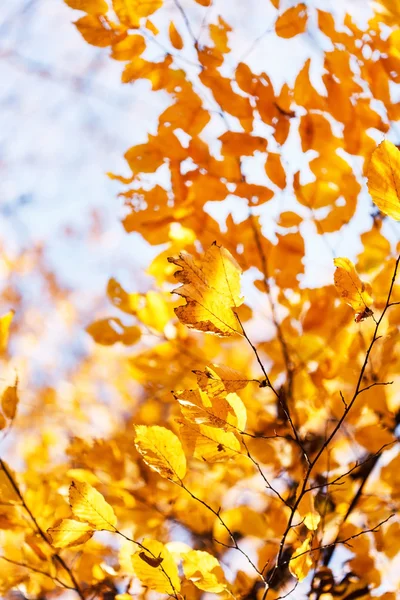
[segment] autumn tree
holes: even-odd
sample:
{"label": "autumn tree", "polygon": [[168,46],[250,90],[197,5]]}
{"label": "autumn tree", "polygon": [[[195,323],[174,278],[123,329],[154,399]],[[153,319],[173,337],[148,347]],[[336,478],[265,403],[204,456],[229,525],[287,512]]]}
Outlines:
{"label": "autumn tree", "polygon": [[[84,358],[73,379],[75,398],[68,406],[56,385],[51,402],[63,410],[62,426],[67,431],[60,453],[51,453],[57,441],[48,433],[19,460],[0,458],[1,522],[0,591],[8,597],[49,598],[57,595],[124,600],[161,595],[188,600],[212,597],[243,599],[310,598],[314,599],[398,598],[400,463],[396,434],[399,421],[400,288],[399,283],[400,158],[398,140],[400,64],[400,13],[396,3],[386,0],[363,6],[360,14],[328,9],[325,2],[290,3],[278,0],[262,3],[261,35],[248,26],[261,4],[204,0],[64,0],[78,13],[74,24],[83,39],[122,63],[122,82],[147,98],[158,98],[160,109],[146,136],[126,151],[127,172],[108,175],[121,184],[122,223],[126,233],[140,235],[153,248],[148,291],[125,290],[115,278],[108,282],[109,313],[94,316],[85,328],[94,341],[91,355]],[[19,409],[19,378],[12,380],[2,392],[2,432],[18,442],[31,413]],[[111,426],[88,436],[84,424],[70,426],[78,413],[89,420],[98,409]],[[7,362],[7,340],[13,313],[8,311],[0,320],[1,348]],[[112,389],[108,403],[102,386],[89,386],[97,364]],[[315,271],[318,254],[323,264]]]}

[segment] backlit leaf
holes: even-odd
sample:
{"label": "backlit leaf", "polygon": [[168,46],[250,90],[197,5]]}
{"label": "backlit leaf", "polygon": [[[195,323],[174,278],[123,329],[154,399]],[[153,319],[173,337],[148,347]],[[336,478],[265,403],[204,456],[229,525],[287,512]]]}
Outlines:
{"label": "backlit leaf", "polygon": [[233,432],[227,431],[206,425],[198,425],[186,420],[179,421],[181,426],[180,431],[180,438],[187,454],[205,462],[213,463],[225,461],[240,454],[240,445],[239,441]]}
{"label": "backlit leaf", "polygon": [[113,29],[106,27],[97,15],[88,14],[75,22],[75,26],[81,34],[85,41],[92,45],[99,47],[105,47],[109,46],[114,42],[118,41],[118,37]]}
{"label": "backlit leaf", "polygon": [[117,318],[109,318],[97,321],[88,326],[86,330],[93,338],[96,343],[108,346],[120,342],[126,345],[133,345],[141,338],[141,329],[137,326],[126,326]]}
{"label": "backlit leaf", "polygon": [[223,571],[217,559],[206,551],[192,550],[183,555],[183,560],[182,564],[185,577],[193,582],[195,586],[204,591],[211,593],[217,594],[226,589],[227,585]]}
{"label": "backlit leaf", "polygon": [[61,548],[65,548],[85,543],[87,541],[92,537],[94,530],[88,523],[78,521],[71,519],[63,519],[59,524],[47,530],[47,532],[50,536],[52,544],[56,547]]}
{"label": "backlit leaf", "polygon": [[201,389],[207,392],[208,395],[214,397],[220,396],[226,392],[235,392],[246,387],[250,380],[244,378],[242,373],[224,365],[219,365],[213,364],[209,367],[207,366],[204,371],[196,370],[192,371],[196,374],[198,384]]}
{"label": "backlit leaf", "polygon": [[295,550],[290,560],[289,565],[289,569],[292,575],[296,577],[300,582],[306,578],[314,563],[311,552],[308,551],[311,549],[311,542],[310,538],[306,538],[302,544]]}
{"label": "backlit leaf", "polygon": [[159,473],[161,476],[174,481],[179,481],[183,479],[186,473],[186,458],[180,441],[176,435],[168,429],[158,426],[152,426],[138,425],[135,429],[136,436],[135,441],[136,448],[142,456],[146,464],[153,470]]}
{"label": "backlit leaf", "polygon": [[108,10],[108,6],[106,0],[64,0],[69,7],[74,9],[83,11],[89,14],[97,15],[106,14]]}
{"label": "backlit leaf", "polygon": [[183,42],[182,38],[180,34],[176,28],[174,23],[171,20],[169,28],[169,34],[170,40],[172,45],[175,49],[180,50],[183,48]]}
{"label": "backlit leaf", "polygon": [[335,286],[338,292],[345,302],[351,306],[356,313],[365,313],[372,303],[371,290],[370,285],[363,283],[359,277],[352,262],[346,258],[337,258],[333,260],[336,267],[334,277]]}
{"label": "backlit leaf", "polygon": [[240,279],[241,269],[232,256],[226,249],[214,243],[207,251],[198,263],[188,254],[180,254],[179,258],[167,258],[170,262],[181,268],[174,275],[182,285],[173,291],[186,299],[186,305],[178,307],[175,311],[179,319],[190,328],[225,336],[241,333],[241,329],[233,309],[241,305],[244,301],[240,295]]}
{"label": "backlit leaf", "polygon": [[180,592],[180,580],[177,567],[171,554],[161,542],[154,540],[146,539],[141,543],[142,549],[137,551],[132,557],[132,564],[135,573],[145,587],[158,592],[172,595],[176,592]]}
{"label": "backlit leaf", "polygon": [[4,391],[2,395],[1,401],[1,405],[4,415],[9,419],[14,419],[19,399],[18,396],[17,385],[17,381],[13,386],[8,386]]}
{"label": "backlit leaf", "polygon": [[280,37],[285,38],[291,38],[302,33],[306,30],[308,14],[307,13],[307,8],[305,3],[299,3],[299,4],[288,9],[277,18],[275,25],[276,34]]}
{"label": "backlit leaf", "polygon": [[374,202],[380,211],[396,220],[400,220],[400,152],[394,144],[385,140],[373,151],[367,170],[368,188]]}
{"label": "backlit leaf", "polygon": [[10,326],[14,315],[14,311],[10,311],[4,315],[0,317],[0,354],[6,351],[8,343]]}
{"label": "backlit leaf", "polygon": [[107,503],[102,494],[89,484],[83,482],[73,481],[70,486],[69,493],[69,500],[72,511],[75,517],[90,524],[95,530],[102,530],[115,531],[117,520],[112,507]]}
{"label": "backlit leaf", "polygon": [[152,14],[162,6],[162,0],[112,0],[113,8],[121,23],[130,28],[135,28],[139,27],[141,19]]}

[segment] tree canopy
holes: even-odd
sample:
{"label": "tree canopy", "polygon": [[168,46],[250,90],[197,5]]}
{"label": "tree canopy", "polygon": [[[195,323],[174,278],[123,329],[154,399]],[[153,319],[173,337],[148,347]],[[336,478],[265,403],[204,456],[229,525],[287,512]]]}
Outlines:
{"label": "tree canopy", "polygon": [[[71,293],[45,272],[46,291],[71,323],[92,340],[87,353],[80,353],[67,375],[50,371],[45,385],[30,381],[23,363],[17,371],[7,368],[25,335],[23,314],[29,310],[29,295],[20,294],[14,277],[28,270],[18,259],[7,264],[0,322],[0,351],[5,372],[0,417],[3,450],[0,454],[0,594],[10,598],[152,598],[245,600],[399,598],[400,464],[397,427],[400,422],[400,286],[399,282],[400,156],[398,135],[400,66],[400,9],[394,1],[381,0],[349,13],[315,0],[302,3],[266,0],[265,22],[249,31],[251,4],[211,0],[65,0],[81,38],[121,63],[121,80],[137,94],[154,97],[155,125],[125,153],[126,172],[108,174],[120,187],[115,213],[127,234],[141,236],[149,248],[148,289],[143,292],[132,278],[128,290],[114,277],[106,285],[108,310],[84,318],[67,307]],[[329,259],[314,273],[322,247]],[[297,55],[305,56],[296,72]],[[64,345],[61,326],[57,344]],[[262,51],[268,39],[269,54]]]}

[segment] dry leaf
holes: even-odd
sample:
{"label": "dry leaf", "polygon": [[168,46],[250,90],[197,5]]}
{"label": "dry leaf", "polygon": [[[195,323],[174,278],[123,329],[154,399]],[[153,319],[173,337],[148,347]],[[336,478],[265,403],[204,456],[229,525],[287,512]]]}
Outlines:
{"label": "dry leaf", "polygon": [[241,329],[233,309],[240,306],[243,302],[240,292],[240,279],[241,269],[230,253],[224,248],[214,243],[207,251],[198,263],[188,254],[180,254],[179,258],[168,258],[168,261],[181,268],[174,275],[182,285],[173,291],[186,299],[186,305],[178,307],[175,311],[179,319],[190,328],[225,336],[241,333]]}
{"label": "dry leaf", "polygon": [[371,295],[371,286],[362,282],[358,275],[352,262],[346,258],[337,258],[333,260],[336,267],[334,277],[335,287],[340,295],[346,303],[350,305],[357,314],[365,316],[363,318],[373,315],[371,309],[369,308],[373,301]]}

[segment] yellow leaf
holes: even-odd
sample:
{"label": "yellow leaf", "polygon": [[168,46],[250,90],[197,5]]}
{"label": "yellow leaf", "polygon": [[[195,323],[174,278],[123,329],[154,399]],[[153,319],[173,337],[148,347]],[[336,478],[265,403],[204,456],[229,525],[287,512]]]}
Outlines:
{"label": "yellow leaf", "polygon": [[196,370],[193,371],[196,375],[199,387],[211,397],[216,397],[222,395],[225,391],[226,393],[235,392],[247,386],[249,380],[244,378],[243,374],[231,368],[222,365],[212,364],[211,367],[206,367],[204,371]]}
{"label": "yellow leaf", "polygon": [[180,441],[176,435],[168,429],[158,426],[152,426],[138,425],[135,429],[136,434],[135,441],[136,448],[142,456],[146,464],[153,470],[159,473],[162,477],[180,482],[184,477],[186,473],[186,458]]}
{"label": "yellow leaf", "polygon": [[310,551],[311,547],[310,542],[310,538],[306,538],[302,544],[297,548],[289,562],[289,569],[292,575],[296,577],[301,582],[308,574],[313,565],[313,559]]}
{"label": "yellow leaf", "polygon": [[178,50],[181,50],[183,47],[183,41],[181,36],[176,28],[174,23],[171,20],[169,27],[169,35],[172,46]]}
{"label": "yellow leaf", "polygon": [[213,534],[216,539],[225,543],[229,543],[229,535],[222,523],[223,522],[229,529],[245,536],[250,536],[259,537],[264,539],[268,537],[269,530],[267,518],[265,514],[260,514],[250,507],[242,505],[237,507],[222,511],[220,514],[222,522],[220,521],[217,518],[214,523]]}
{"label": "yellow leaf", "polygon": [[244,301],[240,296],[240,278],[241,270],[236,261],[226,249],[214,243],[207,251],[198,266],[190,255],[185,253],[180,254],[178,259],[168,257],[168,261],[180,267],[175,276],[182,284],[181,288],[177,288],[173,291],[186,299],[186,305],[174,309],[181,322],[194,329],[212,333],[222,336],[227,336],[242,332],[235,314],[232,309],[241,305]]}
{"label": "yellow leaf", "polygon": [[181,411],[186,419],[196,424],[205,424],[214,427],[225,429],[227,425],[227,419],[229,406],[227,402],[223,397],[209,398],[207,394],[201,390],[185,390],[185,391],[174,393],[175,398],[177,399],[181,407]]}
{"label": "yellow leaf", "polygon": [[396,220],[400,220],[400,152],[394,144],[385,140],[373,151],[367,170],[368,188],[371,196],[374,202],[381,212],[391,217]]}
{"label": "yellow leaf", "polygon": [[117,318],[107,318],[94,322],[85,329],[93,338],[96,343],[108,346],[120,342],[126,345],[133,345],[141,338],[141,329],[137,326],[126,326]]}
{"label": "yellow leaf", "polygon": [[0,354],[5,352],[7,348],[9,336],[9,331],[12,320],[15,312],[11,310],[0,318]]}
{"label": "yellow leaf", "polygon": [[363,283],[359,277],[352,262],[346,258],[337,258],[333,260],[336,267],[334,277],[334,281],[337,291],[347,304],[351,306],[356,313],[364,315],[364,317],[370,316],[373,312],[368,308],[372,302],[372,298],[370,295],[371,289],[370,285]]}
{"label": "yellow leaf", "polygon": [[177,421],[181,424],[180,435],[181,439],[187,453],[202,461],[211,463],[222,462],[240,454],[240,444],[234,433],[206,425],[197,425],[187,420]]}
{"label": "yellow leaf", "polygon": [[314,531],[317,529],[321,519],[320,515],[315,508],[314,503],[314,498],[311,492],[305,494],[300,502],[298,507],[298,511],[302,520],[304,524],[309,530]]}
{"label": "yellow leaf", "polygon": [[61,548],[65,548],[85,543],[87,541],[91,538],[94,532],[93,528],[89,524],[71,519],[63,519],[59,524],[47,530],[47,532],[50,536],[52,544],[56,547]]}
{"label": "yellow leaf", "polygon": [[182,564],[185,577],[193,582],[196,587],[210,593],[219,593],[226,589],[227,585],[223,571],[217,558],[205,551],[192,550],[184,554]]}
{"label": "yellow leaf", "polygon": [[134,59],[142,54],[146,48],[146,45],[143,36],[139,35],[129,35],[123,39],[119,43],[113,44],[111,57],[116,60],[126,61]]}
{"label": "yellow leaf", "polygon": [[291,38],[305,31],[307,24],[307,9],[305,3],[301,3],[290,8],[277,18],[275,25],[276,34],[280,37],[285,38]]}
{"label": "yellow leaf", "polygon": [[162,6],[162,0],[112,0],[113,8],[121,23],[130,28],[135,28],[139,27],[141,18],[149,16]]}
{"label": "yellow leaf", "polygon": [[[5,504],[20,504],[21,500],[18,494],[11,483],[9,478],[3,468],[0,468],[0,494],[1,502]],[[6,464],[7,471],[9,471],[15,482],[15,474],[10,467]]]}
{"label": "yellow leaf", "polygon": [[107,294],[112,303],[123,312],[134,315],[136,312],[139,306],[140,295],[137,293],[130,293],[126,292],[118,282],[118,281],[113,278],[109,280],[107,287]]}
{"label": "yellow leaf", "polygon": [[97,15],[106,14],[108,10],[108,6],[106,0],[64,0],[65,2],[70,8],[86,12],[90,14]]}
{"label": "yellow leaf", "polygon": [[102,494],[89,484],[76,481],[72,481],[69,491],[69,500],[72,511],[75,517],[87,522],[97,530],[102,530],[115,531],[117,520],[112,507],[107,503]]}
{"label": "yellow leaf", "polygon": [[3,393],[1,401],[2,409],[5,416],[9,419],[14,419],[16,412],[17,407],[19,398],[18,399],[17,386],[17,380],[14,386],[7,387]]}
{"label": "yellow leaf", "polygon": [[[143,548],[135,553],[132,558],[133,569],[143,585],[155,591],[171,595],[180,590],[180,581],[177,567],[172,556],[162,543],[155,540],[145,539],[142,543]],[[148,560],[143,557],[143,553],[147,556]],[[151,566],[153,561],[154,565],[160,563],[156,566]]]}

